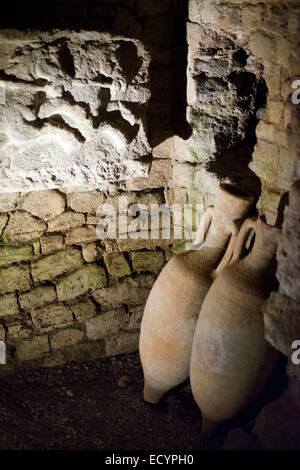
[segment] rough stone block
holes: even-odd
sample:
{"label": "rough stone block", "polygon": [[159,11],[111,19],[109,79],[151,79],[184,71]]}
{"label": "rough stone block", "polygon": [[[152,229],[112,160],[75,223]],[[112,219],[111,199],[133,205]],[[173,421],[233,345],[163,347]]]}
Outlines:
{"label": "rough stone block", "polygon": [[291,43],[286,38],[282,37],[278,37],[276,38],[277,48],[277,63],[288,67],[289,65],[290,55],[292,51]]}
{"label": "rough stone block", "polygon": [[260,141],[256,145],[252,161],[249,166],[260,178],[270,183],[275,184],[278,167],[278,148],[275,143],[271,143]]}
{"label": "rough stone block", "polygon": [[268,124],[263,121],[260,121],[256,128],[256,135],[259,141],[261,139],[273,142],[275,141],[275,137],[278,132],[275,127],[271,124]]}
{"label": "rough stone block", "polygon": [[6,337],[6,332],[3,326],[1,324],[0,327],[0,340],[5,341]]}
{"label": "rough stone block", "polygon": [[20,311],[16,295],[14,294],[8,294],[4,295],[0,295],[0,317],[5,317],[9,315],[18,315]]}
{"label": "rough stone block", "polygon": [[33,323],[38,330],[44,331],[48,331],[65,326],[73,322],[73,316],[72,312],[70,308],[63,305],[52,304],[38,309],[33,309],[30,313]]}
{"label": "rough stone block", "polygon": [[7,324],[7,342],[12,342],[21,340],[30,337],[32,333],[32,329],[20,322],[16,322],[12,323]]}
{"label": "rough stone block", "polygon": [[163,188],[167,186],[171,177],[172,171],[172,161],[165,159],[155,159],[152,164],[150,173],[149,177],[145,178],[137,178],[129,180],[126,185],[126,189],[130,190],[135,191],[152,188]]}
{"label": "rough stone block", "polygon": [[96,191],[90,192],[79,192],[68,194],[68,203],[70,207],[74,210],[78,212],[93,214],[96,214],[98,207],[105,202],[105,196],[103,193]]}
{"label": "rough stone block", "polygon": [[144,306],[131,306],[129,312],[130,315],[128,325],[128,329],[131,330],[139,330],[140,328],[141,323],[143,315],[144,310]]}
{"label": "rough stone block", "polygon": [[3,238],[8,241],[17,242],[26,242],[40,237],[44,233],[46,229],[46,225],[43,221],[36,218],[26,212],[17,211],[11,215],[7,226],[4,231]]}
{"label": "rough stone block", "polygon": [[202,2],[198,0],[194,0],[189,2],[189,19],[193,22],[201,24],[204,23],[213,24],[218,23],[220,14],[219,16],[218,2],[213,1],[209,2]]}
{"label": "rough stone block", "polygon": [[277,292],[273,292],[268,300],[263,307],[265,327],[265,335],[267,340],[277,349],[289,358],[290,358],[293,351],[291,346],[294,341],[300,339],[300,325],[299,304],[288,297]]}
{"label": "rough stone block", "polygon": [[284,103],[284,112],[283,114],[284,126],[285,130],[288,126],[290,126],[293,120],[294,116],[295,107],[291,102],[288,102]]}
{"label": "rough stone block", "polygon": [[80,295],[84,294],[90,289],[98,289],[107,285],[107,281],[104,268],[98,265],[94,264],[90,264],[82,267],[73,273],[63,277],[56,282],[57,292],[59,300],[64,301],[73,299]]}
{"label": "rough stone block", "polygon": [[296,160],[292,152],[284,148],[279,147],[279,154],[278,171],[276,181],[278,187],[283,189],[287,191],[289,190],[292,183],[296,172]]}
{"label": "rough stone block", "polygon": [[32,360],[41,357],[45,353],[49,352],[49,348],[48,337],[46,334],[41,336],[35,336],[20,343],[16,347],[16,353],[19,361],[23,361]]}
{"label": "rough stone block", "polygon": [[88,300],[78,302],[72,305],[71,304],[71,308],[74,314],[75,314],[76,320],[82,323],[97,315],[97,309],[95,305],[92,301],[92,300],[88,299]]}
{"label": "rough stone block", "polygon": [[112,253],[108,254],[104,254],[104,261],[108,271],[110,275],[116,278],[121,277],[123,277],[131,274],[131,270],[130,266],[128,262],[122,253]]}
{"label": "rough stone block", "polygon": [[65,242],[67,245],[70,244],[80,244],[92,242],[98,240],[96,229],[94,226],[88,225],[89,226],[80,227],[73,229],[69,232],[66,235]]}
{"label": "rough stone block", "polygon": [[0,212],[0,236],[1,238],[4,229],[7,223],[8,219],[8,215],[6,214],[1,214]]}
{"label": "rough stone block", "polygon": [[96,243],[92,243],[82,247],[82,254],[85,261],[89,263],[96,261],[99,256]]}
{"label": "rough stone block", "polygon": [[136,199],[136,203],[138,204],[145,205],[148,210],[151,209],[151,205],[154,204],[162,204],[165,202],[164,198],[164,194],[162,190],[158,189],[159,190],[153,190],[150,192],[144,192],[138,193],[138,195]]}
{"label": "rough stone block", "polygon": [[64,365],[67,362],[64,356],[61,352],[56,351],[48,354],[45,354],[40,362],[41,363],[41,367],[55,367]]}
{"label": "rough stone block", "polygon": [[172,180],[173,186],[181,187],[185,188],[189,188],[192,186],[195,173],[194,167],[192,165],[184,164],[179,164],[175,163],[173,167],[173,173]]}
{"label": "rough stone block", "polygon": [[64,213],[53,219],[48,222],[48,232],[65,232],[71,229],[84,225],[85,221],[85,217],[83,214],[71,212],[64,212]]}
{"label": "rough stone block", "polygon": [[86,221],[87,225],[97,225],[102,219],[102,217],[100,216],[95,216],[87,215],[87,217]]}
{"label": "rough stone block", "polygon": [[[201,190],[204,194],[208,194],[215,195],[219,186],[219,182],[217,177],[213,174],[209,172],[205,169],[204,168],[200,168],[195,174],[194,183],[193,187],[197,190]],[[229,183],[229,180],[225,181]]]}
{"label": "rough stone block", "polygon": [[243,27],[247,30],[252,29],[256,29],[261,20],[264,8],[264,6],[262,5],[254,5],[248,4],[250,5],[243,5],[242,12],[241,10],[242,16],[242,23]]}
{"label": "rough stone block", "polygon": [[10,193],[0,193],[0,212],[7,212],[12,211],[15,209],[16,203],[18,199],[19,195],[18,193],[8,192]]}
{"label": "rough stone block", "polygon": [[[268,99],[271,100],[275,100],[279,98],[280,98],[281,84],[281,70],[280,66],[273,64],[269,63],[268,58],[265,62],[264,67],[264,78],[265,78],[268,89]],[[291,92],[291,88],[289,85],[289,93]]]}
{"label": "rough stone block", "polygon": [[53,286],[42,286],[33,289],[30,291],[19,295],[19,299],[20,303],[22,309],[27,310],[38,308],[50,303],[54,302],[57,298],[55,290]]}
{"label": "rough stone block", "polygon": [[132,305],[139,305],[144,304],[149,294],[150,290],[155,280],[151,278],[151,283],[147,282],[142,282],[147,280],[138,275],[136,278],[126,278],[121,282],[111,287],[104,289],[99,289],[94,292],[93,296],[97,302],[101,305],[102,309],[108,309],[113,308],[119,306],[123,304]]}
{"label": "rough stone block", "polygon": [[[177,188],[175,189],[165,189],[164,192],[165,200],[167,205],[171,206],[174,204],[178,204],[183,207],[187,202],[189,193],[187,192],[186,188]],[[197,193],[199,196],[199,191]]]}
{"label": "rough stone block", "polygon": [[51,347],[54,350],[63,348],[74,345],[82,341],[84,336],[83,332],[81,330],[73,328],[58,331],[52,335],[50,339]]}
{"label": "rough stone block", "polygon": [[249,47],[251,51],[258,59],[269,63],[276,60],[276,43],[272,40],[273,39],[264,33],[265,32],[258,31],[256,33],[252,34],[249,43]]}
{"label": "rough stone block", "polygon": [[[294,81],[294,77],[290,77],[290,73],[286,73],[287,77],[284,76],[285,69],[284,68],[281,72],[281,76],[280,89],[280,94],[284,102],[285,102],[289,99],[291,99],[292,94],[295,90],[293,89],[292,85]],[[296,96],[298,97],[298,92]]]}
{"label": "rough stone block", "polygon": [[107,311],[96,317],[90,319],[86,321],[87,334],[88,338],[93,340],[101,338],[106,338],[112,335],[117,333],[125,324],[127,318],[125,309],[121,309],[119,310]]}
{"label": "rough stone block", "polygon": [[34,255],[38,256],[41,255],[41,249],[40,242],[41,241],[37,240],[32,243]]}
{"label": "rough stone block", "polygon": [[260,199],[262,208],[265,210],[276,212],[282,195],[279,193],[274,191],[270,191],[266,189],[263,188]]}
{"label": "rough stone block", "polygon": [[33,254],[32,246],[28,245],[28,246],[24,245],[26,246],[0,246],[0,266],[7,266],[10,264],[19,262],[24,261],[29,261]]}
{"label": "rough stone block", "polygon": [[65,348],[63,352],[64,356],[68,362],[74,361],[79,362],[94,361],[94,360],[102,358],[106,356],[105,343],[102,339],[97,341],[93,341],[88,343],[84,343],[74,344],[72,346]]}
{"label": "rough stone block", "polygon": [[283,117],[284,105],[284,103],[279,101],[269,101],[267,105],[267,108],[265,113],[263,117],[264,121],[275,124],[279,125]]}
{"label": "rough stone block", "polygon": [[275,226],[277,222],[278,216],[277,210],[276,212],[265,210],[264,213],[265,219],[267,224],[273,226]]}
{"label": "rough stone block", "polygon": [[192,138],[185,140],[178,136],[174,136],[174,151],[176,160],[178,161],[194,163],[197,161],[196,158],[193,148],[194,143]]}
{"label": "rough stone block", "polygon": [[162,268],[165,262],[164,253],[161,251],[141,251],[132,253],[132,261],[133,269],[138,272],[142,271],[159,272]]}
{"label": "rough stone block", "polygon": [[21,266],[13,266],[6,268],[0,269],[0,295],[8,292],[13,292],[17,290],[25,291],[30,289],[30,272],[28,266],[23,265]]}
{"label": "rough stone block", "polygon": [[119,335],[109,338],[107,338],[106,343],[106,352],[107,356],[113,356],[123,354],[127,354],[138,351],[139,343],[139,333],[120,333]]}
{"label": "rough stone block", "polygon": [[173,137],[169,137],[163,141],[153,147],[153,155],[155,158],[159,158],[163,159],[167,158],[172,159],[174,156],[175,149],[174,146],[174,137],[172,136]]}
{"label": "rough stone block", "polygon": [[157,239],[151,239],[151,232],[149,231],[148,235],[148,239],[130,239],[130,238],[123,240],[118,240],[117,245],[112,248],[110,248],[108,243],[105,243],[105,245],[109,251],[113,251],[117,248],[120,251],[136,251],[145,249],[152,250],[158,248],[165,248],[171,244],[173,240],[166,239],[168,240],[162,238],[162,232],[159,233]]}
{"label": "rough stone block", "polygon": [[285,235],[280,244],[277,251],[278,268],[276,275],[280,283],[280,290],[283,294],[292,299],[300,305],[300,287],[299,264],[299,255],[300,249],[299,234],[294,225],[287,227]]}
{"label": "rough stone block", "polygon": [[83,263],[83,260],[79,251],[74,249],[60,251],[59,252],[45,256],[33,262],[31,271],[32,272],[32,276],[35,282],[39,282],[47,280],[51,280],[69,271],[73,271],[80,267]]}
{"label": "rough stone block", "polygon": [[36,191],[32,192],[25,196],[22,202],[22,208],[33,215],[38,217],[46,221],[60,215],[60,214],[64,212],[65,206],[65,200],[63,195],[53,190],[47,190],[43,191]]}
{"label": "rough stone block", "polygon": [[41,250],[43,254],[48,254],[52,252],[60,250],[63,248],[64,240],[62,235],[56,234],[58,235],[50,235],[41,237],[40,242],[41,246]]}

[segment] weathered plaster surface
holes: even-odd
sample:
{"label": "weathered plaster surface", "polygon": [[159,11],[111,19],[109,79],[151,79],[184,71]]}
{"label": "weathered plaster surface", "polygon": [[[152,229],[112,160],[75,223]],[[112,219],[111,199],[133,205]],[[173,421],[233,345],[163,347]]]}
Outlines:
{"label": "weathered plaster surface", "polygon": [[0,184],[3,192],[9,192],[56,188],[65,186],[96,187],[105,188],[107,183],[127,179],[131,176],[147,176],[151,150],[145,132],[144,114],[150,96],[148,74],[150,56],[140,41],[96,32],[83,32],[77,33],[69,31],[43,32],[20,32],[12,30],[3,30],[0,34],[0,76],[1,96],[0,117]]}

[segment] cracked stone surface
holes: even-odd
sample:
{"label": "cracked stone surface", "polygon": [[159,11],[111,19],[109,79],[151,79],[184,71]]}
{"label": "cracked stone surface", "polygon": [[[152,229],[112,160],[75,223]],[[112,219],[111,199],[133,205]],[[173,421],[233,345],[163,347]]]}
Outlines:
{"label": "cracked stone surface", "polygon": [[0,86],[1,90],[0,123],[0,179],[3,192],[9,192],[82,186],[88,188],[96,187],[105,188],[108,183],[135,177],[147,176],[151,151],[145,132],[145,110],[150,97],[148,71],[150,56],[140,41],[94,32],[83,32],[75,33],[70,31],[38,32],[20,32],[12,30],[2,30],[0,34]]}

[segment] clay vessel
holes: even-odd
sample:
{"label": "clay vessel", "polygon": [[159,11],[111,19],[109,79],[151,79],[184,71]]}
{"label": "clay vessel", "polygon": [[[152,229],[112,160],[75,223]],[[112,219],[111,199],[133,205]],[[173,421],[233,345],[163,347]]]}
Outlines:
{"label": "clay vessel", "polygon": [[[261,308],[274,286],[274,259],[280,230],[267,225],[260,219],[245,219],[237,239],[230,264],[222,270],[213,283],[202,306],[198,320],[193,341],[190,368],[190,378],[193,395],[202,413],[202,431],[210,434],[218,423],[235,415],[263,389],[279,357],[279,353],[273,349],[264,336],[264,322]],[[239,260],[251,229],[255,232],[254,245],[249,255]]]}
{"label": "clay vessel", "polygon": [[143,368],[145,381],[144,390],[144,400],[153,403],[157,403],[167,391],[188,379],[191,348],[197,317],[204,299],[212,282],[211,272],[218,264],[224,254],[226,245],[230,240],[228,251],[233,249],[234,236],[238,231],[240,219],[245,216],[253,201],[253,197],[247,193],[239,192],[227,184],[218,189],[214,208],[210,207],[203,215],[192,250],[173,257],[162,270],[151,291],[147,301],[141,326],[140,343],[140,357]]}

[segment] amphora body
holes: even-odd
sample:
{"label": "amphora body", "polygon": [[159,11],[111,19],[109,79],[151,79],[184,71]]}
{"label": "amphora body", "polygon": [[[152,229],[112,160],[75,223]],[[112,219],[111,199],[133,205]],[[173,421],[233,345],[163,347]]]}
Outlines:
{"label": "amphora body", "polygon": [[215,269],[223,255],[226,245],[229,241],[228,252],[232,249],[239,226],[238,221],[245,216],[254,198],[247,193],[238,193],[227,185],[219,187],[214,208],[208,208],[201,221],[192,250],[173,257],[162,270],[151,291],[146,304],[141,327],[140,342],[140,356],[143,368],[145,381],[144,392],[144,400],[156,404],[166,392],[188,379],[191,347],[198,314],[204,299],[212,282],[211,271]]}
{"label": "amphora body", "polygon": [[[233,256],[230,264],[222,270],[213,283],[202,306],[198,320],[193,341],[190,368],[190,378],[193,395],[202,413],[203,421],[202,431],[210,433],[219,422],[235,415],[253,398],[263,389],[278,359],[279,355],[264,338],[264,323],[261,308],[273,287],[274,281],[274,272],[272,268],[279,234],[279,230],[269,226],[259,219],[246,219],[241,229],[236,242]],[[240,254],[251,229],[255,231],[254,245],[249,255],[239,260]]]}

